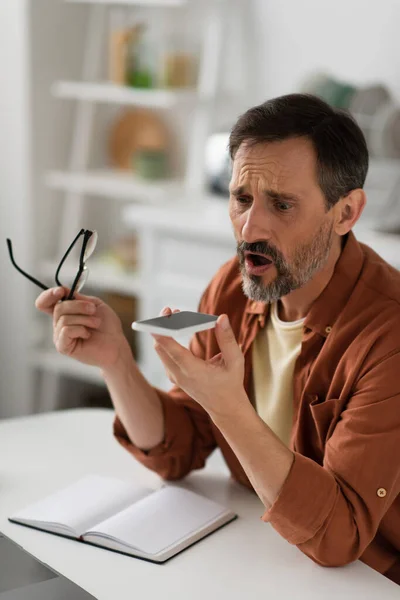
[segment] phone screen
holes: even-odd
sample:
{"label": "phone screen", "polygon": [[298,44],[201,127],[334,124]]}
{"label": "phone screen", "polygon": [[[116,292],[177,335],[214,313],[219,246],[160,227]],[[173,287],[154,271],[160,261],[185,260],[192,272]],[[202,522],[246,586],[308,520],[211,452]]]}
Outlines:
{"label": "phone screen", "polygon": [[140,321],[139,323],[176,331],[187,328],[215,321],[219,318],[217,316],[188,311],[184,311],[170,315]]}

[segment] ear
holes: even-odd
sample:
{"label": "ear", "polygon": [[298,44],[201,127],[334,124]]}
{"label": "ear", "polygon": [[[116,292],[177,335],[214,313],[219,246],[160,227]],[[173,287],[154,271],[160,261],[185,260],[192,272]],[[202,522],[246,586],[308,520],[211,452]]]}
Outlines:
{"label": "ear", "polygon": [[366,195],[363,189],[356,189],[351,191],[348,195],[341,198],[334,207],[335,215],[335,232],[342,236],[349,232],[354,226],[359,219],[363,211],[366,204]]}

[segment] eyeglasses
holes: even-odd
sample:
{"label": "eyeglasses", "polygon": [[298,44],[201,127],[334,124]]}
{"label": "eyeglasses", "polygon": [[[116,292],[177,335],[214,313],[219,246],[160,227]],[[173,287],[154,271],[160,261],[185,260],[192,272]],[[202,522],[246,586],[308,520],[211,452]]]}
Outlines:
{"label": "eyeglasses", "polygon": [[[63,287],[59,279],[59,275],[62,267],[73,248],[81,236],[83,236],[82,248],[80,254],[78,271],[75,277],[68,296],[64,299],[73,299],[74,292],[79,292],[85,284],[88,278],[89,271],[85,263],[93,253],[96,247],[98,236],[96,231],[81,229],[69,247],[58,265],[55,275],[55,281],[57,285]],[[14,260],[12,245],[11,240],[7,238],[7,244],[11,261],[13,265],[19,272],[36,285],[44,290],[48,290],[50,288],[21,269]]]}

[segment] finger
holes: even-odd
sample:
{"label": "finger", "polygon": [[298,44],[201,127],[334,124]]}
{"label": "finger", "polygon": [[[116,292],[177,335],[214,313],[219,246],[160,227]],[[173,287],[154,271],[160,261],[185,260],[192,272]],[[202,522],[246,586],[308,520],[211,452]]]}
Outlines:
{"label": "finger", "polygon": [[210,364],[219,364],[223,361],[223,357],[221,352],[211,358],[206,361]]}
{"label": "finger", "polygon": [[194,356],[190,350],[177,342],[177,341],[170,337],[156,334],[152,334],[155,341],[155,346],[162,347],[163,350],[178,367],[181,372],[186,375],[194,370],[199,364],[204,362],[202,360]]}
{"label": "finger", "polygon": [[75,293],[74,295],[74,299],[73,301],[79,300],[92,303],[93,304],[97,307],[103,304],[103,301],[99,298],[95,296],[85,295],[79,293]]}
{"label": "finger", "polygon": [[160,316],[167,316],[171,314],[175,314],[180,312],[180,310],[178,309],[173,309],[173,310],[169,307],[164,307],[160,313],[159,317]]}
{"label": "finger", "polygon": [[56,349],[59,353],[68,355],[72,353],[76,346],[77,341],[80,339],[86,340],[91,337],[91,332],[83,326],[75,326],[71,327],[63,327],[54,341]]}
{"label": "finger", "polygon": [[179,371],[179,367],[171,358],[161,345],[157,341],[154,346],[155,349],[165,368],[167,376],[172,383],[177,384],[178,380],[177,378]]}
{"label": "finger", "polygon": [[35,305],[38,310],[47,314],[52,314],[55,306],[67,293],[66,289],[62,287],[58,287],[56,288],[51,288],[41,293],[37,298],[35,302]]}
{"label": "finger", "polygon": [[92,330],[98,329],[101,323],[101,319],[97,317],[93,317],[78,315],[62,315],[59,319],[56,325],[54,330],[56,335],[65,327],[78,326],[83,326]]}
{"label": "finger", "polygon": [[218,318],[216,326],[216,335],[218,344],[225,362],[228,368],[236,365],[238,361],[243,359],[243,355],[235,337],[226,313]]}
{"label": "finger", "polygon": [[59,302],[55,307],[53,313],[53,322],[55,326],[58,321],[62,316],[67,315],[94,315],[96,311],[96,307],[94,303],[90,301],[76,300],[68,300],[63,302]]}

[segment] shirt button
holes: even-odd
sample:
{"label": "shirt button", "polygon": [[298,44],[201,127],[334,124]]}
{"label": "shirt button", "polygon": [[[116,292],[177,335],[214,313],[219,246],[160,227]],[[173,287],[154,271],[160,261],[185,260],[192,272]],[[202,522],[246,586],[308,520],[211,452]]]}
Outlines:
{"label": "shirt button", "polygon": [[325,329],[325,331],[328,335],[332,330],[332,327],[331,326],[327,326]]}
{"label": "shirt button", "polygon": [[383,498],[387,495],[387,492],[385,488],[379,488],[377,491],[377,493],[378,497]]}

